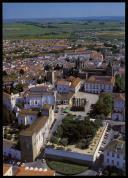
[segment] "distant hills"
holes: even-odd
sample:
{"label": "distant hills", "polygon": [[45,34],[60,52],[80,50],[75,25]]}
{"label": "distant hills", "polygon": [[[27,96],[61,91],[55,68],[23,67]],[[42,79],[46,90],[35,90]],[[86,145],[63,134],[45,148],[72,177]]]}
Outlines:
{"label": "distant hills", "polygon": [[124,21],[125,19],[125,17],[123,16],[103,16],[99,17],[81,17],[65,18],[37,18],[21,19],[3,19],[3,22],[6,23],[22,22],[29,22],[27,21],[36,22],[45,22],[43,23],[49,22],[53,22],[54,20],[54,22],[69,21],[79,21],[77,20],[83,21],[90,20],[101,21],[105,20],[106,21]]}

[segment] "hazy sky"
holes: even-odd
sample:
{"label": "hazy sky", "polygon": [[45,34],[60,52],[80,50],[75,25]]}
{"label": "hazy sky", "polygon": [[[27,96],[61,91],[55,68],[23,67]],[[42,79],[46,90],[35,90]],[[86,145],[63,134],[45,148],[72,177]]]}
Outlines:
{"label": "hazy sky", "polygon": [[52,18],[71,17],[82,17],[101,16],[125,16],[125,3],[3,3],[3,17],[4,19],[23,18]]}

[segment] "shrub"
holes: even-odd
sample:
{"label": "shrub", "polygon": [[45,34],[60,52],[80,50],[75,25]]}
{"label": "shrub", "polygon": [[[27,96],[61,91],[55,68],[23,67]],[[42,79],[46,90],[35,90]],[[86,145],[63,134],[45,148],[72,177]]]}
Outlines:
{"label": "shrub", "polygon": [[60,141],[60,143],[64,146],[68,145],[68,138],[62,138]]}
{"label": "shrub", "polygon": [[56,147],[57,150],[64,150],[64,148],[62,147]]}
{"label": "shrub", "polygon": [[52,136],[51,138],[51,142],[55,144],[58,144],[59,142],[57,137],[56,136]]}

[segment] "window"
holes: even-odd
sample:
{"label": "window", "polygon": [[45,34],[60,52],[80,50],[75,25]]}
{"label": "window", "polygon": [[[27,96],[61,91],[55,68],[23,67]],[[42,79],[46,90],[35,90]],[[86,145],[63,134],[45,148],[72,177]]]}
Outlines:
{"label": "window", "polygon": [[109,159],[107,159],[107,163],[109,163]]}
{"label": "window", "polygon": [[32,118],[31,116],[31,120],[32,122]]}
{"label": "window", "polygon": [[117,158],[120,158],[120,156],[121,155],[117,154]]}
{"label": "window", "polygon": [[117,166],[119,166],[119,161],[117,161]]}
{"label": "window", "polygon": [[109,152],[107,152],[107,156],[109,156]]}
{"label": "window", "polygon": [[27,143],[26,146],[29,150],[30,146],[29,143],[28,145]]}
{"label": "window", "polygon": [[114,155],[116,154],[112,153],[112,157],[116,156]]}
{"label": "window", "polygon": [[112,160],[112,164],[114,165],[114,160]]}

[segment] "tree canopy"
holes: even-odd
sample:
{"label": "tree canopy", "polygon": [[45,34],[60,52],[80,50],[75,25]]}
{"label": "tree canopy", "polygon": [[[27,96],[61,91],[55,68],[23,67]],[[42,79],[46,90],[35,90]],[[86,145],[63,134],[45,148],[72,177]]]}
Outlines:
{"label": "tree canopy", "polygon": [[113,102],[112,95],[107,93],[102,93],[99,97],[99,99],[96,104],[95,104],[91,113],[93,115],[96,117],[96,115],[101,115],[108,116],[112,111]]}

